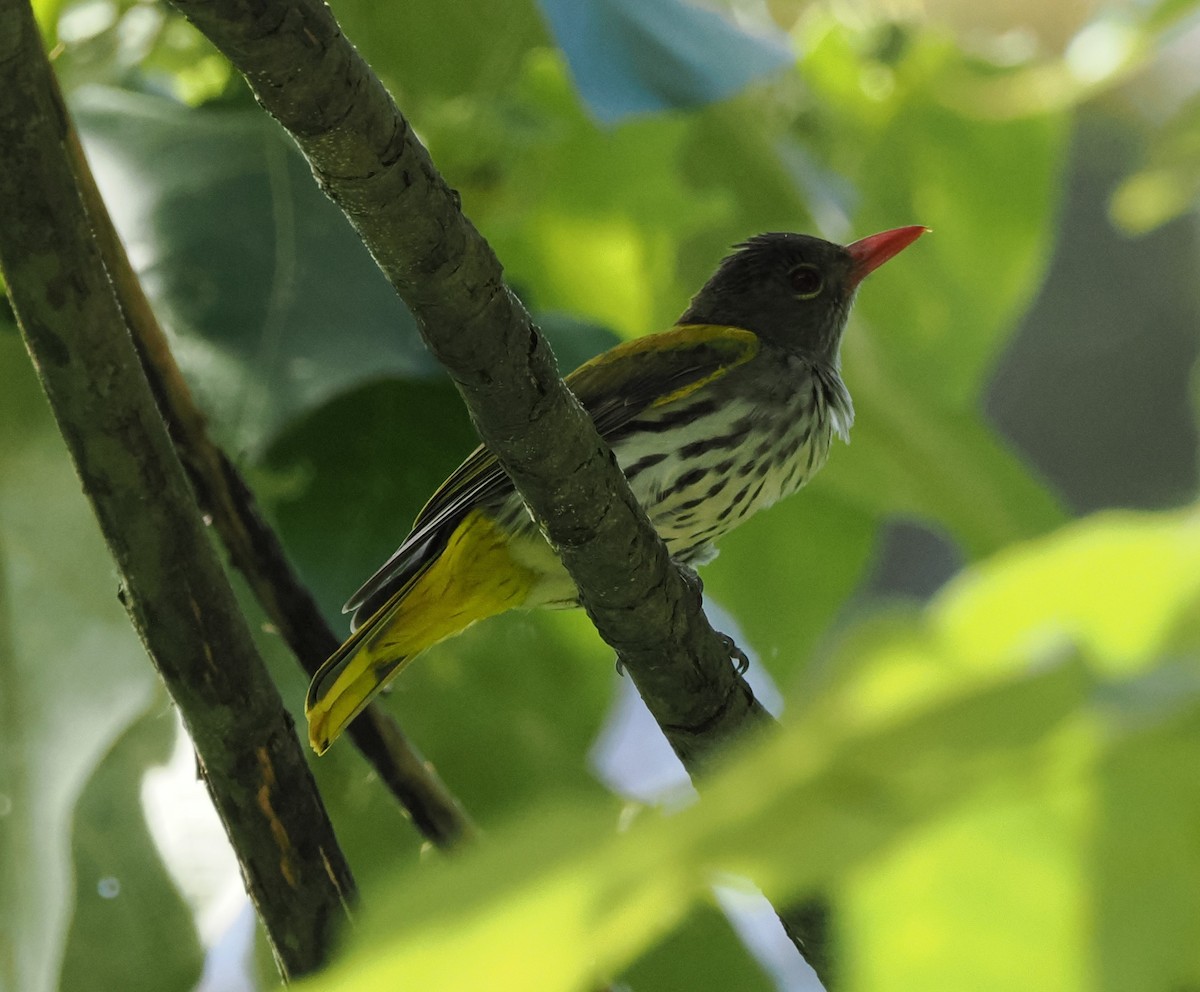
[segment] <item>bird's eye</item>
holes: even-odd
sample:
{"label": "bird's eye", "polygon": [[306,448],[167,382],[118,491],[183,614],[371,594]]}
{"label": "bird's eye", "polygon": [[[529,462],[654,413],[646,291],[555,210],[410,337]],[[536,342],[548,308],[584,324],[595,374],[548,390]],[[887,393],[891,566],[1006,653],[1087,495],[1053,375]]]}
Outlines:
{"label": "bird's eye", "polygon": [[788,276],[792,288],[797,297],[805,300],[814,298],[820,294],[824,286],[824,281],[821,273],[816,266],[809,264],[801,264],[792,269]]}

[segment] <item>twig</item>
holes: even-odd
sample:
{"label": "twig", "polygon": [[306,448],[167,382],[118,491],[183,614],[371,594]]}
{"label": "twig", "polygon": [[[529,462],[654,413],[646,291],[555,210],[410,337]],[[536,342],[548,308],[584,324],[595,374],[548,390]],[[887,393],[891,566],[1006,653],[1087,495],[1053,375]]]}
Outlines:
{"label": "twig", "polygon": [[122,599],[143,642],[187,724],[212,798],[225,826],[283,975],[292,978],[319,967],[329,951],[331,932],[355,894],[353,879],[337,844],[290,719],[258,655],[226,577],[212,549],[142,372],[106,273],[69,162],[65,109],[55,86],[27,0],[0,0],[0,263],[26,344],[121,576]]}

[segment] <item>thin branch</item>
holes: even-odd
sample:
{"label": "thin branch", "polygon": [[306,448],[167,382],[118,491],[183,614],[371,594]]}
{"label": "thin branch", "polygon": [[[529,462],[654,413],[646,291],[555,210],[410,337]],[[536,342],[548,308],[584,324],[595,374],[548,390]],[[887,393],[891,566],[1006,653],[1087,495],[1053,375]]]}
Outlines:
{"label": "thin branch", "polygon": [[[694,575],[675,567],[590,419],[560,379],[552,353],[503,279],[501,267],[491,248],[461,212],[457,195],[446,183],[384,87],[343,34],[322,0],[171,0],[245,76],[261,105],[287,129],[308,159],[321,188],[344,210],[383,272],[414,315],[427,346],[452,377],[481,437],[514,481],[575,582],[583,606],[628,673],[677,755],[694,778],[728,741],[770,720],[731,661],[731,642],[713,630],[702,612],[700,586]],[[824,959],[824,932],[800,938],[813,915],[806,909],[782,915],[798,947],[807,946],[810,959]]]}
{"label": "thin branch", "polygon": [[[242,573],[264,612],[309,677],[340,644],[306,586],[298,578],[275,531],[262,516],[255,498],[235,465],[209,437],[204,416],[198,409],[102,199],[73,124],[68,120],[67,142],[72,164],[112,284],[154,395],[201,508],[210,518],[235,567]],[[424,838],[446,850],[476,834],[463,808],[396,723],[380,706],[372,704],[348,727],[348,735],[412,819]]]}
{"label": "thin branch", "polygon": [[0,263],[24,339],[122,579],[122,599],[145,646],[188,726],[207,786],[237,854],[245,880],[285,979],[316,969],[326,958],[335,924],[344,917],[356,889],[312,779],[291,720],[256,651],[225,574],[211,546],[140,365],[104,267],[69,161],[65,110],[54,83],[27,0],[0,0]]}

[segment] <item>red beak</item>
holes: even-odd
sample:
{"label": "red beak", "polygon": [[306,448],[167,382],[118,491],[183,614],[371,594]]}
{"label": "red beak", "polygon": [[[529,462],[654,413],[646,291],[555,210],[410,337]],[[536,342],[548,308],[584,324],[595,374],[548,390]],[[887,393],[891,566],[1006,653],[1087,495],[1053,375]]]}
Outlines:
{"label": "red beak", "polygon": [[919,237],[931,229],[920,225],[897,228],[869,236],[846,246],[854,262],[854,266],[850,275],[850,288],[854,288],[870,273],[911,244]]}

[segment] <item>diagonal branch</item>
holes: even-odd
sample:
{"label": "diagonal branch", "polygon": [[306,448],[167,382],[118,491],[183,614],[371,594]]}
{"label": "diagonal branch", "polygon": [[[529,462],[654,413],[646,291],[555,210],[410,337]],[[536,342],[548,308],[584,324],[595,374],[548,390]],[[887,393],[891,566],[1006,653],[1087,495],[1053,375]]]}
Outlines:
{"label": "diagonal branch", "polygon": [[702,613],[699,585],[674,566],[585,412],[559,378],[553,355],[504,281],[498,259],[460,210],[457,195],[446,184],[387,91],[343,35],[328,8],[317,0],[282,3],[247,0],[173,0],[175,5],[243,72],[261,104],[286,127],[307,157],[322,188],[346,212],[382,270],[413,313],[427,345],[452,376],[485,443],[499,459],[538,518],[580,590],[581,600],[603,637],[612,645],[677,753],[692,772],[722,742],[763,719],[764,712],[732,666],[727,642],[712,630]]}
{"label": "diagonal branch", "polygon": [[121,597],[144,645],[188,725],[205,781],[240,862],[243,875],[285,979],[316,969],[326,957],[335,925],[354,896],[354,881],[335,838],[291,722],[257,652],[226,577],[210,543],[142,371],[102,261],[69,161],[65,109],[59,95],[27,0],[0,0],[0,265],[30,354],[121,577]]}
{"label": "diagonal branch", "polygon": [[[261,105],[292,134],[328,196],[344,210],[383,272],[414,315],[427,346],[452,376],[480,435],[514,481],[578,587],[582,605],[619,658],[677,755],[694,778],[727,741],[770,720],[730,661],[731,643],[712,629],[702,611],[699,581],[674,565],[586,413],[560,379],[552,353],[503,279],[495,254],[459,209],[459,203],[384,87],[341,32],[327,5],[315,0],[171,0],[245,76]],[[785,927],[810,961],[826,959],[824,928],[801,939],[814,915],[801,911],[784,911]]]}
{"label": "diagonal branch", "polygon": [[[235,465],[209,436],[203,414],[197,408],[102,199],[71,120],[66,121],[68,151],[103,260],[154,395],[201,508],[210,518],[235,567],[242,573],[267,616],[309,677],[340,644],[310,593],[294,571],[277,535],[260,513],[256,499]],[[348,735],[427,840],[445,850],[474,835],[475,829],[459,803],[396,723],[380,706],[373,704],[348,729]]]}

